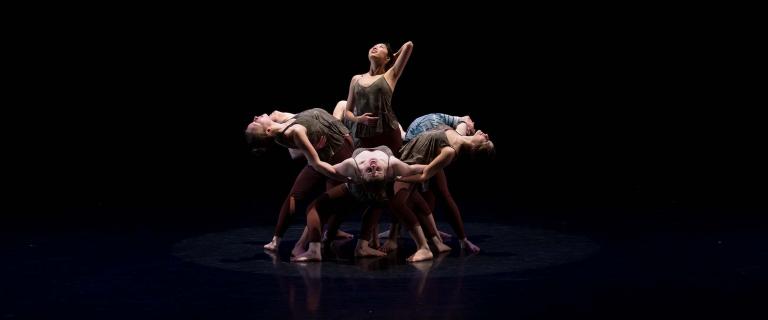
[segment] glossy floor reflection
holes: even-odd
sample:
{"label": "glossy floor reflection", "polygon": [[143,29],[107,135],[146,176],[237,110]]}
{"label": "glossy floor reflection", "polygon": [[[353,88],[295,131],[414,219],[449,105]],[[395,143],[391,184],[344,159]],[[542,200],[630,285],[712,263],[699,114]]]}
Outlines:
{"label": "glossy floor reflection", "polygon": [[292,244],[290,235],[279,254],[265,253],[261,246],[269,238],[257,233],[271,229],[267,224],[245,228],[239,226],[202,231],[145,229],[56,233],[15,232],[2,234],[0,274],[0,319],[76,318],[81,319],[477,319],[497,318],[550,319],[574,318],[609,319],[689,318],[703,316],[740,319],[765,318],[763,293],[767,285],[768,235],[759,226],[735,229],[660,230],[627,234],[628,228],[607,232],[574,232],[512,224],[468,223],[468,230],[483,250],[479,255],[462,255],[456,250],[428,262],[405,264],[411,240],[404,239],[401,253],[384,258],[354,259],[349,256],[353,242],[341,243],[338,256],[323,263],[289,263],[286,254]]}
{"label": "glossy floor reflection", "polygon": [[[338,240],[324,250],[323,277],[366,278],[409,278],[427,273],[432,277],[450,277],[511,272],[550,267],[587,258],[598,250],[599,246],[587,237],[566,234],[539,228],[483,223],[466,223],[465,227],[473,242],[481,248],[481,254],[469,254],[460,249],[455,237],[445,243],[454,249],[433,260],[416,264],[406,262],[406,258],[415,252],[414,242],[409,238],[399,238],[397,250],[386,257],[376,258],[357,258],[352,255],[356,243],[355,239]],[[184,260],[218,268],[255,273],[273,273],[289,276],[297,276],[296,263],[290,263],[290,252],[302,229],[297,226],[288,231],[278,253],[262,250],[261,246],[271,238],[272,229],[268,227],[243,228],[208,234],[184,240],[174,246],[174,254]],[[358,233],[352,223],[342,225],[343,229]],[[441,230],[450,230],[448,225],[439,225]]]}

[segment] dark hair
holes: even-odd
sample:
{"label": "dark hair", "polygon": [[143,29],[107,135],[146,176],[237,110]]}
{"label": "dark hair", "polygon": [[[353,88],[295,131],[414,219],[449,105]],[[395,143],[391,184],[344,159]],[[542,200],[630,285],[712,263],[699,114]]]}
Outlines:
{"label": "dark hair", "polygon": [[253,133],[246,130],[244,133],[247,145],[250,150],[250,153],[255,156],[260,156],[267,152],[272,145],[272,138],[268,136],[260,137]]}
{"label": "dark hair", "polygon": [[387,42],[382,42],[382,44],[386,47],[387,51],[387,56],[390,60],[385,64],[385,69],[389,69],[392,65],[394,62],[394,53],[391,48],[390,44]]}

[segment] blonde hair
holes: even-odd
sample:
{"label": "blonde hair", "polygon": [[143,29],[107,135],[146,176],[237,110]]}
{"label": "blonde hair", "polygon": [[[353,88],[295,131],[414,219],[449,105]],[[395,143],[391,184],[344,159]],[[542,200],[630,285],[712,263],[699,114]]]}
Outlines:
{"label": "blonde hair", "polygon": [[495,157],[495,146],[492,141],[489,140],[485,142],[475,146],[472,153],[474,157],[479,155],[483,157],[487,157],[489,159],[494,159]]}

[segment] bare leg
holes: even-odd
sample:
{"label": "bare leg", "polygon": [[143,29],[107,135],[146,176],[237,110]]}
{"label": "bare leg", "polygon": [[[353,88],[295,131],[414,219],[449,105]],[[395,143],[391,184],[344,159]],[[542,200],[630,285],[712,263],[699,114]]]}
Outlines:
{"label": "bare leg", "polygon": [[[434,196],[431,192],[427,192],[423,193],[419,191],[414,191],[409,198],[415,210],[423,214],[417,216],[422,223],[422,225],[426,224],[428,228],[423,230],[433,232],[439,236],[441,241],[445,241],[451,237],[450,235],[437,229],[436,223],[433,214],[435,201]],[[419,216],[427,216],[428,220],[424,220]]]}
{"label": "bare leg", "polygon": [[368,241],[369,247],[375,248],[379,248],[379,242],[376,236],[376,230],[377,232],[379,218],[383,209],[377,206],[368,206],[363,214],[361,225],[360,239]]}
{"label": "bare leg", "polygon": [[443,243],[438,236],[434,236],[431,240],[432,240],[432,242],[435,246],[438,252],[441,253],[446,252],[451,250],[451,248]]}
{"label": "bare leg", "polygon": [[389,237],[381,247],[380,250],[386,252],[390,252],[396,250],[398,246],[399,231],[399,227],[396,226],[398,225],[393,223],[393,228],[390,229],[389,233]]}
{"label": "bare leg", "polygon": [[292,256],[297,256],[302,254],[306,252],[305,248],[307,247],[308,235],[308,229],[309,228],[305,227],[302,234],[300,238],[296,243],[291,253]]}
{"label": "bare leg", "polygon": [[376,224],[372,226],[373,229],[371,233],[372,234],[369,245],[371,248],[375,248],[378,249],[381,245],[380,241],[378,236],[377,236],[379,228],[378,224]]}
{"label": "bare leg", "polygon": [[406,259],[409,262],[415,262],[427,260],[432,259],[433,255],[429,248],[425,237],[423,231],[420,226],[416,225],[416,226],[412,228],[410,232],[411,236],[417,244],[417,251],[413,255]]}

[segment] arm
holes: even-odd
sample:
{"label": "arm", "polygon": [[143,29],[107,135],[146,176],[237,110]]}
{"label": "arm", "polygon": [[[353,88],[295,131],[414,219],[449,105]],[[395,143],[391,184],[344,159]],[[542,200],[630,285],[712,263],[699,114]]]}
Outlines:
{"label": "arm", "polygon": [[475,129],[474,127],[474,123],[470,116],[464,116],[458,118],[459,123],[456,127],[455,130],[461,135],[465,136],[474,134]]}
{"label": "arm", "polygon": [[[305,157],[304,156],[303,152],[297,149],[292,148],[288,148],[289,153],[292,159],[295,160],[301,158]],[[325,136],[321,136],[318,141],[313,145],[312,146],[315,150],[319,150],[323,148],[324,148],[327,143],[327,139]]]}
{"label": "arm", "polygon": [[455,151],[450,147],[443,147],[437,157],[432,160],[424,169],[420,175],[414,175],[398,179],[398,181],[406,182],[411,183],[423,182],[429,179],[433,176],[440,170],[446,167],[451,161],[455,156]]}
{"label": "arm", "polygon": [[417,164],[410,165],[394,157],[390,157],[390,166],[392,166],[392,171],[394,176],[408,176],[421,174],[424,170],[427,165]]}
{"label": "arm", "polygon": [[333,166],[337,176],[340,177],[344,177],[344,181],[349,181],[351,180],[357,182],[357,176],[355,170],[356,165],[353,158],[349,158]]}
{"label": "arm", "polygon": [[355,122],[361,122],[367,125],[375,125],[379,117],[371,117],[372,113],[366,113],[358,117],[354,115],[354,112],[356,100],[354,94],[354,86],[361,77],[360,75],[354,75],[351,81],[348,93],[346,110],[342,116],[346,119]]}
{"label": "arm", "polygon": [[466,123],[464,122],[462,122],[458,124],[455,129],[458,134],[463,136],[467,136],[468,134],[468,128]]}
{"label": "arm", "polygon": [[394,55],[395,59],[393,66],[385,74],[385,76],[389,75],[388,79],[392,85],[393,88],[401,75],[410,57],[413,48],[413,44],[411,41],[407,41]]}
{"label": "arm", "polygon": [[306,128],[297,125],[290,128],[286,134],[290,134],[294,140],[296,146],[304,155],[307,160],[309,165],[316,169],[320,173],[330,178],[342,181],[347,181],[346,177],[342,176],[336,172],[335,168],[328,163],[320,159],[315,149],[311,144],[306,133]]}

